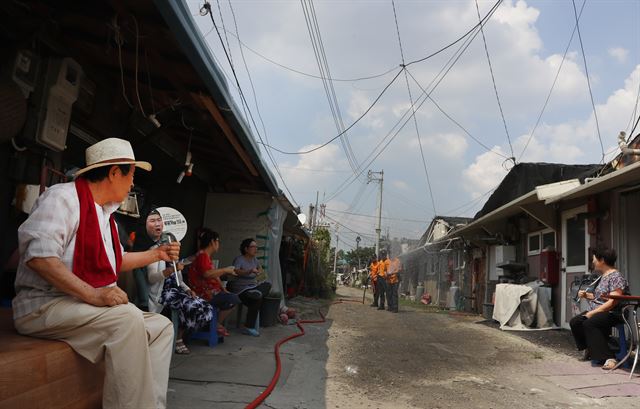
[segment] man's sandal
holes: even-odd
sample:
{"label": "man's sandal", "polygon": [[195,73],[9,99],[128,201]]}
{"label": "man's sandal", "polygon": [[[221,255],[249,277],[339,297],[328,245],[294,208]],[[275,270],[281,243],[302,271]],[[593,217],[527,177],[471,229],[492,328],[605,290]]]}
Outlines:
{"label": "man's sandal", "polygon": [[182,339],[177,339],[179,340],[176,340],[175,348],[175,352],[176,354],[185,355],[190,354],[190,351],[184,343]]}
{"label": "man's sandal", "polygon": [[617,364],[618,363],[616,359],[610,358],[611,359],[607,359],[602,367],[602,369],[606,370],[610,370],[614,368]]}

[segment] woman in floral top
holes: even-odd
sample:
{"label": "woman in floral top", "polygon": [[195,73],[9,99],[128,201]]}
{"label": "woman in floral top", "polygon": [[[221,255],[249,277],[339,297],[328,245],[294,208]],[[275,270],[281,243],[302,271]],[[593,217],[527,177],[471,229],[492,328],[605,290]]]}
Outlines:
{"label": "woman in floral top", "polygon": [[578,297],[588,299],[591,309],[587,312],[573,318],[570,322],[572,333],[578,350],[585,350],[584,358],[604,362],[603,369],[611,369],[617,364],[614,353],[608,346],[608,340],[611,328],[623,322],[621,315],[616,308],[618,301],[602,297],[608,295],[622,295],[628,292],[628,282],[615,267],[617,256],[613,249],[599,248],[594,253],[592,262],[595,270],[600,276],[598,283],[593,293],[579,290]]}
{"label": "woman in floral top", "polygon": [[241,302],[236,294],[229,293],[222,284],[220,277],[226,274],[235,275],[233,267],[214,269],[211,260],[211,256],[218,251],[220,244],[219,234],[207,228],[203,228],[198,235],[198,242],[199,250],[194,260],[189,269],[189,280],[192,290],[200,297],[209,302],[219,310],[218,317],[218,333],[222,336],[229,336],[223,324],[225,319],[236,305]]}

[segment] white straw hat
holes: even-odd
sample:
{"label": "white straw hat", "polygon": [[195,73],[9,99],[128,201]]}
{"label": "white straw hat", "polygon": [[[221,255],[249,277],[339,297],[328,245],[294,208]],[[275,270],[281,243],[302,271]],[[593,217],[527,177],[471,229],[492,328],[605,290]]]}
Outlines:
{"label": "white straw hat", "polygon": [[132,164],[149,172],[153,168],[149,162],[141,161],[136,161],[132,147],[129,141],[117,138],[107,138],[87,148],[85,152],[86,166],[75,173],[76,177],[90,170],[98,167],[125,164]]}

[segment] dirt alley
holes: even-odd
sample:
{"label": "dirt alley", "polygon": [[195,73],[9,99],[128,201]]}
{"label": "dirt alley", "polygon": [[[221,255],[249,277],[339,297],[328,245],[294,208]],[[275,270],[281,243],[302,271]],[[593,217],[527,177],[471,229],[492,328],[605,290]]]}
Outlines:
{"label": "dirt alley", "polygon": [[[401,305],[398,315],[369,307],[370,299],[364,304],[348,303],[332,305],[327,316],[329,322],[327,375],[326,386],[326,408],[549,408],[640,407],[632,398],[615,398],[593,399],[558,387],[531,373],[532,367],[542,362],[572,361],[576,358],[532,343],[515,335],[479,324],[481,317],[426,312]],[[337,298],[362,299],[362,290],[339,286]]]}

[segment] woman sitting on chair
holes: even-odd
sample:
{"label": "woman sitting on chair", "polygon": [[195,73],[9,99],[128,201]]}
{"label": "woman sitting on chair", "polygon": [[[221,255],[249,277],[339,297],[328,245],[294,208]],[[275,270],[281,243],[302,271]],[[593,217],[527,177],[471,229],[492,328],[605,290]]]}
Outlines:
{"label": "woman sitting on chair", "polygon": [[[148,304],[150,312],[160,313],[166,305],[177,312],[180,322],[176,338],[175,353],[180,354],[189,354],[190,352],[183,340],[184,330],[196,331],[210,322],[213,316],[213,308],[206,302],[197,296],[184,282],[181,271],[184,265],[177,263],[177,269],[175,273],[172,265],[168,265],[162,260],[147,266],[147,279],[150,285]],[[146,226],[148,237],[156,243],[151,248],[157,247],[163,231],[164,224],[160,215],[156,210],[151,210],[146,219]],[[179,286],[176,277],[177,275],[179,280]]]}
{"label": "woman sitting on chair", "polygon": [[210,257],[219,250],[220,244],[219,234],[207,228],[203,228],[198,234],[198,244],[199,250],[194,261],[189,269],[189,279],[195,292],[201,297],[209,302],[219,310],[218,317],[218,326],[217,331],[220,336],[228,336],[229,334],[223,325],[226,318],[235,306],[241,302],[236,294],[229,293],[222,284],[220,277],[226,274],[235,275],[233,267],[219,268],[214,268]]}
{"label": "woman sitting on chair", "polygon": [[622,318],[617,305],[617,300],[602,298],[607,295],[622,295],[628,292],[628,282],[615,267],[617,256],[613,249],[597,248],[594,253],[592,261],[594,269],[600,276],[596,287],[593,293],[582,290],[578,292],[578,297],[589,300],[590,310],[573,318],[570,322],[571,330],[578,350],[585,350],[584,359],[596,361],[603,365],[602,369],[612,369],[617,363],[614,353],[608,346],[608,340],[612,327],[622,323]]}
{"label": "woman sitting on chair", "polygon": [[259,331],[255,329],[257,317],[263,299],[270,291],[271,287],[271,283],[264,281],[258,284],[258,277],[263,275],[263,269],[256,257],[258,248],[256,241],[252,237],[242,241],[240,248],[241,255],[236,257],[233,262],[237,276],[235,279],[229,282],[230,291],[237,293],[242,302],[248,309],[243,333],[246,335],[259,336]]}

